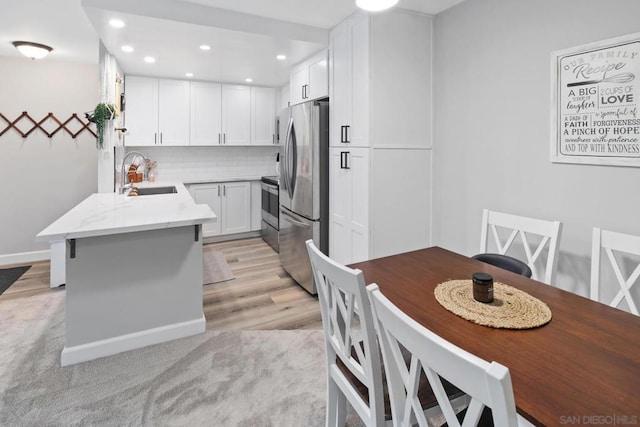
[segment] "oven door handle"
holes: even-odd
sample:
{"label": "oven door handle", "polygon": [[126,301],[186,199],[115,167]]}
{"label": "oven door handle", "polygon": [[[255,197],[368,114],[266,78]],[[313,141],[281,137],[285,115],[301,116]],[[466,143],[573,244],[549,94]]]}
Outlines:
{"label": "oven door handle", "polygon": [[278,195],[278,187],[274,185],[268,183],[262,182],[262,190],[270,193],[276,195]]}

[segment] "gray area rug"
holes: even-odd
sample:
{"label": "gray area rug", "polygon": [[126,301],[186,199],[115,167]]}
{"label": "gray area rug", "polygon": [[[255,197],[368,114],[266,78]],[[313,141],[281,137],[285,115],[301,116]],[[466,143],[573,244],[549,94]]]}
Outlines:
{"label": "gray area rug", "polygon": [[60,353],[64,345],[64,289],[42,295],[0,302],[0,324],[9,326],[0,333],[0,425],[23,426],[64,425],[122,425],[295,426],[323,426],[325,417],[326,380],[322,331],[214,331],[63,368],[60,364]]}
{"label": "gray area rug", "polygon": [[205,246],[203,249],[203,284],[205,285],[230,280],[235,278],[231,270],[226,261],[223,253],[215,250],[209,249]]}

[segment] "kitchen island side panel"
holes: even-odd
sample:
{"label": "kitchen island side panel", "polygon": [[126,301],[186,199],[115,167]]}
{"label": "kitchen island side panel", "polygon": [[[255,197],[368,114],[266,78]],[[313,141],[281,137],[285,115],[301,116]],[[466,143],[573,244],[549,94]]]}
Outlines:
{"label": "kitchen island side panel", "polygon": [[66,296],[66,349],[117,338],[158,328],[171,328],[176,325],[202,322],[201,332],[205,331],[202,304],[202,241],[199,229],[197,242],[195,225],[130,233],[75,239],[75,258],[71,258],[70,241],[67,241],[66,267],[67,271]]}

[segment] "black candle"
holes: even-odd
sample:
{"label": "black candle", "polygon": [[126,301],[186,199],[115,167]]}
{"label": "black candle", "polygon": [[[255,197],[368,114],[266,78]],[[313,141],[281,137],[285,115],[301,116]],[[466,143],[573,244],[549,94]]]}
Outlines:
{"label": "black candle", "polygon": [[480,302],[485,303],[489,303],[493,302],[493,279],[491,275],[484,273],[475,273],[472,275],[473,287],[473,295],[474,299]]}

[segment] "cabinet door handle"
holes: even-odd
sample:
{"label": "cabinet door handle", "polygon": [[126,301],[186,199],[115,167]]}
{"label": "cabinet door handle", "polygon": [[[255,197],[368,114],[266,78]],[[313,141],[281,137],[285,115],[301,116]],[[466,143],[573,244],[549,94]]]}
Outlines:
{"label": "cabinet door handle", "polygon": [[154,133],[154,144],[157,144],[157,133]]}
{"label": "cabinet door handle", "polygon": [[349,143],[348,130],[351,127],[348,125],[344,125],[342,126],[341,127],[341,143]]}
{"label": "cabinet door handle", "polygon": [[68,239],[69,246],[69,250],[70,258],[72,259],[76,258],[76,239]]}
{"label": "cabinet door handle", "polygon": [[227,197],[226,196],[226,185],[223,185],[223,196]]}
{"label": "cabinet door handle", "polygon": [[340,168],[343,169],[350,169],[349,165],[348,164],[348,158],[349,152],[341,152],[340,155]]}
{"label": "cabinet door handle", "polygon": [[220,146],[221,143],[221,135],[219,132],[218,137],[218,142]]}
{"label": "cabinet door handle", "polygon": [[276,144],[276,138],[275,134],[272,134],[272,143],[275,144]]}
{"label": "cabinet door handle", "polygon": [[219,184],[218,189],[218,197],[220,197],[220,187],[221,187]]}
{"label": "cabinet door handle", "polygon": [[160,144],[163,144],[163,134],[161,131],[160,136]]}
{"label": "cabinet door handle", "polygon": [[223,144],[227,145],[226,144],[226,133],[223,133]]}

